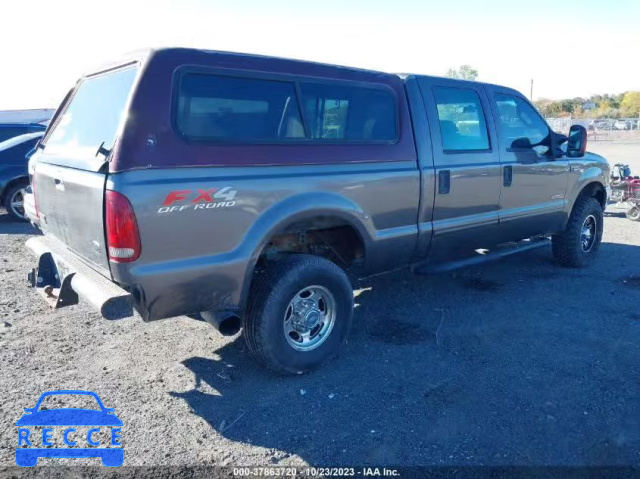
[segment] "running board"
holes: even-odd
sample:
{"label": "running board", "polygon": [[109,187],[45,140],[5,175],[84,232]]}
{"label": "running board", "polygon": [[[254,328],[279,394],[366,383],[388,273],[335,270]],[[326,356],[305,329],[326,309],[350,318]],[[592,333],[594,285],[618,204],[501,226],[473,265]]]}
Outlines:
{"label": "running board", "polygon": [[509,244],[501,246],[485,254],[478,253],[477,255],[452,262],[433,264],[428,263],[415,266],[412,270],[413,274],[423,275],[438,274],[453,271],[458,269],[485,263],[519,253],[551,245],[550,239],[546,238],[539,240],[532,240],[524,241],[514,244]]}

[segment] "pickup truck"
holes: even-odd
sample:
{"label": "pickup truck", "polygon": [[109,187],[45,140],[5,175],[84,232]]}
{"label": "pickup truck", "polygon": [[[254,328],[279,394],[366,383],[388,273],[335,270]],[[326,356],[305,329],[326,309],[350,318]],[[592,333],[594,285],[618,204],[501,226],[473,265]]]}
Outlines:
{"label": "pickup truck", "polygon": [[37,266],[28,274],[32,285],[56,308],[88,300],[105,318],[118,319],[138,313],[145,322],[187,314],[205,319],[223,334],[234,335],[242,328],[249,351],[269,368],[282,373],[300,373],[316,367],[337,353],[351,328],[354,280],[407,266],[419,274],[442,271],[549,244],[558,263],[571,267],[585,267],[599,251],[610,171],[605,158],[586,152],[586,129],[574,125],[568,137],[553,132],[529,101],[515,90],[495,85],[419,75],[399,75],[270,57],[188,49],[143,51],[81,78],[61,104],[29,165],[31,188],[24,201],[28,217],[45,235],[27,240],[27,246],[37,257]]}

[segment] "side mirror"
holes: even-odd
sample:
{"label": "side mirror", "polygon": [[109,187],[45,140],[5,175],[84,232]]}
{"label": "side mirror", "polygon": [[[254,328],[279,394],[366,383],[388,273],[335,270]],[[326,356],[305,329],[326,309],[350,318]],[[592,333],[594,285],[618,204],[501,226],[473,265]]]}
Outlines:
{"label": "side mirror", "polygon": [[583,126],[579,125],[571,125],[569,133],[569,138],[567,144],[567,156],[572,158],[576,158],[583,157],[585,153],[586,149],[587,141],[587,130]]}

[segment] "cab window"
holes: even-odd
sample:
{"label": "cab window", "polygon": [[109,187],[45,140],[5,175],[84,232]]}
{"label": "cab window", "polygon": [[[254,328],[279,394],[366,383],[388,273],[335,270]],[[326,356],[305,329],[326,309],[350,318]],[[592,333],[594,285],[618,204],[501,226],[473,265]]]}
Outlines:
{"label": "cab window", "polygon": [[532,149],[540,155],[548,154],[550,147],[549,141],[550,131],[548,126],[532,106],[522,99],[514,96],[498,93],[495,98],[498,114],[498,128],[500,135],[502,148],[509,151]]}
{"label": "cab window", "polygon": [[470,151],[489,150],[490,146],[486,122],[480,99],[476,91],[464,88],[434,87],[433,91],[436,103],[439,124],[442,140],[442,146],[445,153],[452,153]]}

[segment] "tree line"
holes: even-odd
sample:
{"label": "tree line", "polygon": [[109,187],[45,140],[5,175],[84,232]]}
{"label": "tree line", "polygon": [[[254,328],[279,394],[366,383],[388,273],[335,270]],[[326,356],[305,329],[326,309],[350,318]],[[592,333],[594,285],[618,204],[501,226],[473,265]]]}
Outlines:
{"label": "tree line", "polygon": [[[640,118],[640,91],[630,91],[619,94],[593,95],[587,98],[577,97],[570,99],[557,100],[541,99],[533,102],[544,117],[551,118],[570,117],[577,118]],[[450,68],[446,73],[447,77],[474,81],[478,78],[478,70],[469,65],[463,65],[458,68]]]}
{"label": "tree line", "polygon": [[571,99],[555,100],[541,99],[534,102],[539,111],[546,117],[555,118],[563,117],[586,118],[638,118],[640,115],[640,91],[631,91],[625,93],[614,95],[607,94],[601,95],[593,95],[587,98],[578,97]]}

